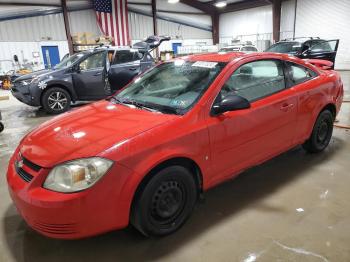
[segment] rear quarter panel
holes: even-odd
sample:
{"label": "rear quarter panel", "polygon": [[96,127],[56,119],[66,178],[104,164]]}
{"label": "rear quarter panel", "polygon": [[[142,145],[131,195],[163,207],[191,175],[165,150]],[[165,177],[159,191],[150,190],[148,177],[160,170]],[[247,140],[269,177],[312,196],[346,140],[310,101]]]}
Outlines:
{"label": "rear quarter panel", "polygon": [[296,143],[301,143],[308,139],[311,134],[314,124],[320,112],[329,104],[336,105],[339,92],[339,76],[337,72],[333,71],[320,71],[320,75],[311,80],[298,85],[293,87],[299,94],[298,113],[297,126],[298,134],[296,137]]}

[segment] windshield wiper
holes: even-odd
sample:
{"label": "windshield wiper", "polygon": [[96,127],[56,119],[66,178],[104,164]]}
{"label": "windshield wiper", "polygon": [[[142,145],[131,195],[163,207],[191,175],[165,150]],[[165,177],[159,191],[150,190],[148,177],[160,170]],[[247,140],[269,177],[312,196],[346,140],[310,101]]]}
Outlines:
{"label": "windshield wiper", "polygon": [[177,115],[181,114],[180,110],[178,108],[174,108],[170,106],[157,104],[151,103],[146,103],[143,105],[149,108],[152,108],[163,113],[168,114],[175,114]]}
{"label": "windshield wiper", "polygon": [[164,105],[162,105],[151,103],[142,103],[134,100],[128,99],[121,99],[114,96],[113,96],[109,98],[111,102],[113,99],[117,104],[132,105],[136,107],[136,108],[143,109],[154,112],[159,112],[169,114],[176,114],[176,115],[180,114],[179,109]]}
{"label": "windshield wiper", "polygon": [[148,106],[138,102],[134,100],[126,99],[121,99],[114,96],[113,96],[109,98],[111,102],[113,99],[116,103],[126,105],[132,105],[136,107],[136,108],[143,109],[154,112],[155,111],[159,112],[157,111],[160,111],[153,108],[149,107]]}

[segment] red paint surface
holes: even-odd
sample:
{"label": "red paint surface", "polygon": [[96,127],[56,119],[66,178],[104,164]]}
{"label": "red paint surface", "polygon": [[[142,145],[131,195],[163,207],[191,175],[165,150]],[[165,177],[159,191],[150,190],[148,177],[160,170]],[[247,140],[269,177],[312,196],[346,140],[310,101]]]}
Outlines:
{"label": "red paint surface", "polygon": [[[212,54],[192,56],[185,58],[194,60],[230,62],[191,111],[182,116],[155,113],[102,101],[85,106],[56,117],[40,126],[25,137],[10,160],[7,176],[10,194],[19,211],[29,225],[41,233],[54,238],[80,238],[127,226],[129,222],[130,207],[137,187],[149,171],[164,161],[177,157],[184,157],[192,160],[199,166],[203,180],[203,189],[205,190],[236,175],[243,170],[269,159],[305,141],[309,136],[317,116],[326,105],[335,105],[338,113],[342,101],[343,90],[339,75],[333,71],[323,71],[314,66],[299,59],[285,55],[268,53],[252,54],[233,53],[224,55]],[[316,78],[252,103],[250,109],[228,112],[212,118],[209,113],[213,102],[224,83],[236,68],[247,62],[263,58],[288,60],[309,67],[320,74]],[[54,192],[41,188],[49,172],[55,165],[70,160],[92,156],[100,156],[116,161],[111,170],[91,188],[81,192],[68,194]],[[17,175],[13,164],[19,152],[26,158],[44,168],[38,173],[31,173],[35,178],[28,184]]]}

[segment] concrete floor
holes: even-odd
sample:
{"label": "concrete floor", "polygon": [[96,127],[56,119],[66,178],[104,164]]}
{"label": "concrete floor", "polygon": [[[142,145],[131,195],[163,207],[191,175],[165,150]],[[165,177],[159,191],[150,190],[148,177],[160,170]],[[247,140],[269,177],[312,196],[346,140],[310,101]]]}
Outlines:
{"label": "concrete floor", "polygon": [[[180,231],[168,237],[147,239],[131,228],[83,240],[69,241],[49,239],[38,234],[29,228],[18,214],[8,195],[5,174],[9,158],[23,135],[31,129],[50,118],[41,111],[22,104],[11,98],[11,101],[0,101],[0,108],[3,113],[6,128],[0,137],[0,261],[107,261],[242,261],[246,262],[263,261],[350,261],[350,160],[350,131],[336,128],[330,145],[325,152],[315,155],[306,154],[300,147],[294,149],[258,167],[252,169],[237,178],[207,192],[205,202],[198,205],[191,218]],[[343,124],[350,121],[350,104],[344,104],[342,111],[338,118]],[[350,72],[341,72],[349,95],[350,86]]]}

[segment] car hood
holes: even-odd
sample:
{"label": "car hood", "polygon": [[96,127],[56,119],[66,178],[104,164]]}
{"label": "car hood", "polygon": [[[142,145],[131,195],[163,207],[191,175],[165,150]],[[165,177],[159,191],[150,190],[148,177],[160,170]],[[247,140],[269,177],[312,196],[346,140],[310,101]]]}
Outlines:
{"label": "car hood", "polygon": [[34,163],[43,167],[51,168],[57,164],[74,159],[95,156],[102,153],[117,144],[128,140],[146,131],[170,121],[179,116],[153,112],[116,104],[106,101],[100,101],[69,112],[56,117],[41,125],[26,136],[21,143],[20,148],[22,155]]}
{"label": "car hood", "polygon": [[35,71],[31,73],[23,75],[15,79],[14,82],[17,82],[27,80],[37,76],[39,76],[52,72],[52,70],[46,69],[42,70]]}

